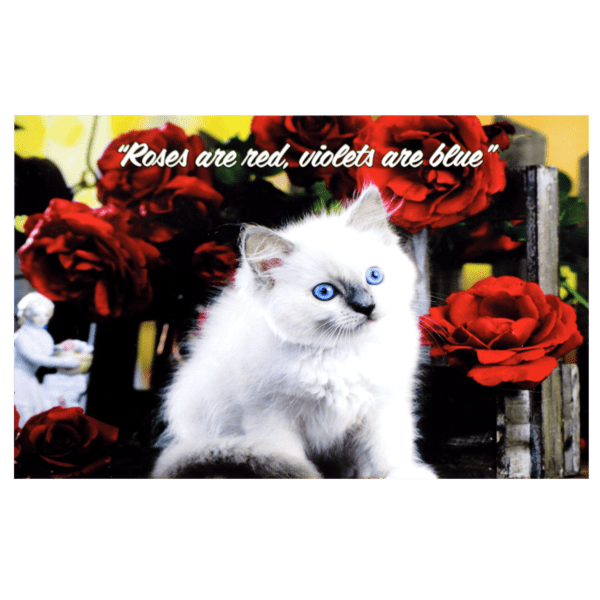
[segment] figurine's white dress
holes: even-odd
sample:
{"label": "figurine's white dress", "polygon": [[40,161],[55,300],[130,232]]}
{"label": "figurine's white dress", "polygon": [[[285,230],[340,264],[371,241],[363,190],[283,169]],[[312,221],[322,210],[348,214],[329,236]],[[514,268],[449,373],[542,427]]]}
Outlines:
{"label": "figurine's white dress", "polygon": [[72,366],[72,358],[69,362],[63,358],[53,356],[54,342],[50,334],[44,329],[30,322],[26,321],[15,334],[15,386],[14,403],[20,415],[19,427],[22,427],[30,417],[60,404],[47,395],[35,376],[37,369],[43,366],[47,368]]}

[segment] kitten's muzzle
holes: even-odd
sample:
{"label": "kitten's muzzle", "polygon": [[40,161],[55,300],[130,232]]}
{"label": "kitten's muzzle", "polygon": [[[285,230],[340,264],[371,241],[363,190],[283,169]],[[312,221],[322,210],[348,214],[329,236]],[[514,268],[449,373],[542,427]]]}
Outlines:
{"label": "kitten's muzzle", "polygon": [[352,285],[348,285],[345,290],[346,292],[345,299],[347,304],[355,311],[368,317],[370,317],[375,307],[375,303],[372,297],[365,289],[360,286]]}

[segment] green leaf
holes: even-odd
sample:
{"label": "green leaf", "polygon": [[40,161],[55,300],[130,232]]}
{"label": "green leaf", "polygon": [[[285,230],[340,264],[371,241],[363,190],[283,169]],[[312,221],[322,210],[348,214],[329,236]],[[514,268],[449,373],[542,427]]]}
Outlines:
{"label": "green leaf", "polygon": [[334,198],[327,188],[324,181],[320,181],[313,184],[310,188],[310,192],[312,196],[317,198],[312,206],[313,212],[320,212],[324,210],[330,213],[340,211],[342,206],[341,203]]}
{"label": "green leaf", "polygon": [[558,171],[558,186],[559,194],[564,194],[566,197],[571,192],[572,186],[572,182],[570,178],[567,174],[562,171]]}
{"label": "green leaf", "polygon": [[213,173],[217,181],[228,186],[239,184],[247,180],[249,176],[247,169],[240,164],[242,159],[238,153],[236,163],[233,167],[226,167],[222,166],[213,168]]}
{"label": "green leaf", "polygon": [[568,196],[568,197],[561,199],[559,203],[559,222],[561,226],[566,226],[575,225],[584,221],[588,218],[588,205],[579,197]]}

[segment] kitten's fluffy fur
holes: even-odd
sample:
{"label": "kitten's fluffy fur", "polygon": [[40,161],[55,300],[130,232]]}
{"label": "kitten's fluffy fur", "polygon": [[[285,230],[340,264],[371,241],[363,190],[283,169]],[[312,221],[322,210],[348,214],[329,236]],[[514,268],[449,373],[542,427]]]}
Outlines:
{"label": "kitten's fluffy fur", "polygon": [[[411,308],[417,271],[388,224],[377,187],[368,187],[350,208],[341,213],[311,217],[276,232],[262,227],[247,226],[241,238],[243,260],[232,287],[228,288],[211,308],[199,339],[194,340],[190,357],[177,373],[165,397],[166,444],[155,466],[153,477],[174,477],[195,466],[222,461],[247,464],[260,476],[321,478],[313,460],[332,455],[340,457],[347,477],[434,478],[433,470],[420,462],[413,444],[416,436],[412,403],[419,350],[418,322]],[[312,291],[319,283],[330,283],[340,292],[328,302],[317,299]],[[383,271],[383,282],[370,286],[364,276],[371,266]],[[375,303],[371,316],[362,306]]]}

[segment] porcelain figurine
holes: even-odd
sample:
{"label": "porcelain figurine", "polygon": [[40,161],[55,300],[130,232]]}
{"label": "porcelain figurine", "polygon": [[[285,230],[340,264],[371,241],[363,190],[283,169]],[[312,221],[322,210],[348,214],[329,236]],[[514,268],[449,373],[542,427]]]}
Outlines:
{"label": "porcelain figurine", "polygon": [[41,367],[64,369],[79,369],[82,361],[74,355],[56,356],[54,340],[45,328],[54,312],[54,303],[36,291],[24,296],[17,306],[17,315],[20,327],[16,332],[14,340],[15,348],[15,384],[14,403],[20,415],[20,423],[21,427],[34,415],[59,405],[46,391],[36,378],[36,371]]}

